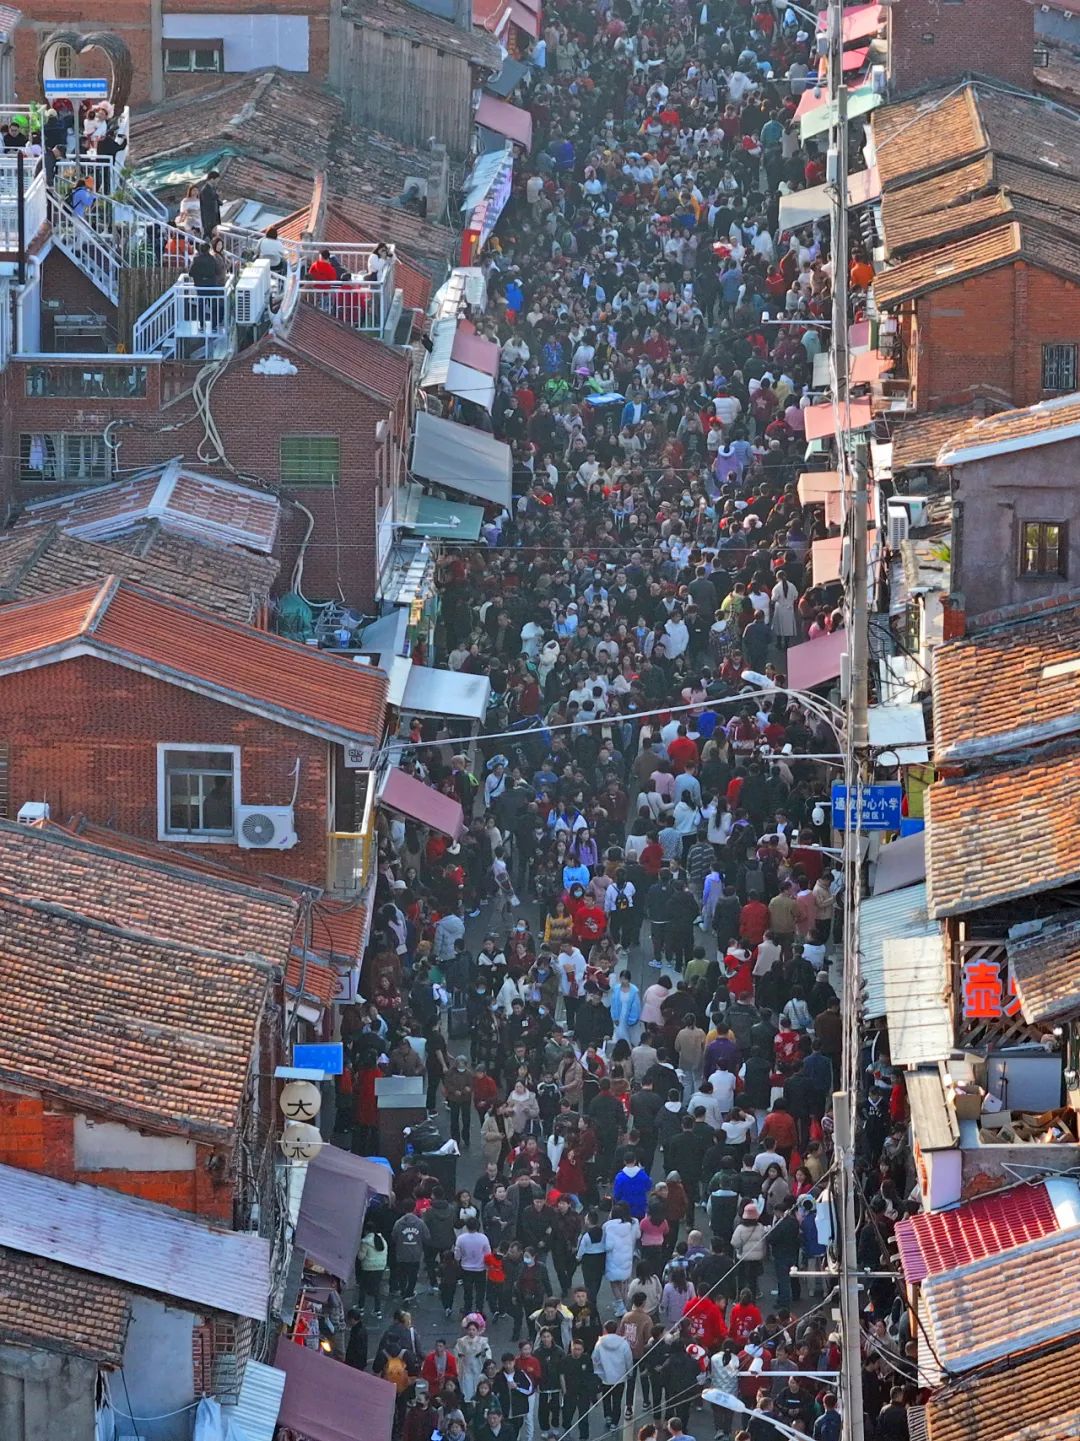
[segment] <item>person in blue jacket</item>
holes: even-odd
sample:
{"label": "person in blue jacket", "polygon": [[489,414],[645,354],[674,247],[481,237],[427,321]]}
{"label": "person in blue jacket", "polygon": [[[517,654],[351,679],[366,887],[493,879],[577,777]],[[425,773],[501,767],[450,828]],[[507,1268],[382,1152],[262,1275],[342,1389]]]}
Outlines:
{"label": "person in blue jacket", "polygon": [[653,1183],[649,1174],[638,1162],[637,1156],[633,1153],[614,1178],[613,1199],[616,1203],[622,1202],[626,1204],[632,1217],[639,1220],[643,1218],[647,1209],[647,1199]]}

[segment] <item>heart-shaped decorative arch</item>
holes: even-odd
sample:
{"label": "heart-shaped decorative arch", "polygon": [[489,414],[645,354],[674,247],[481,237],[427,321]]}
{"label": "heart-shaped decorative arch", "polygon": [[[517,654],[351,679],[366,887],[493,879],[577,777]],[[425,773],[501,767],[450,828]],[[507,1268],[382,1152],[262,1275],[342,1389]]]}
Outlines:
{"label": "heart-shaped decorative arch", "polygon": [[45,79],[54,79],[57,52],[65,45],[77,54],[97,49],[107,58],[110,86],[109,99],[118,115],[126,106],[131,92],[133,77],[133,66],[130,52],[125,42],[116,34],[109,32],[94,32],[56,31],[44,39],[39,49],[38,66],[39,89],[43,98],[45,94]]}

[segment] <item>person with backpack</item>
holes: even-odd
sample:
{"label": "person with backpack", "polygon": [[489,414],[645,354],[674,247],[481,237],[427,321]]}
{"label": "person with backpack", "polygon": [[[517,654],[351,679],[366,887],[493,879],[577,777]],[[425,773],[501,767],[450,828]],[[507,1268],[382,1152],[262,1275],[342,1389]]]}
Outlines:
{"label": "person with backpack", "polygon": [[620,867],[616,872],[614,883],[607,888],[604,897],[604,908],[608,918],[609,933],[616,944],[628,949],[637,942],[641,922],[637,911],[635,886],[628,878],[625,868]]}
{"label": "person with backpack", "polygon": [[425,1247],[431,1244],[430,1233],[424,1219],[415,1212],[415,1205],[395,1222],[391,1235],[394,1248],[395,1268],[401,1290],[402,1299],[406,1303],[414,1300],[421,1265],[425,1258]]}
{"label": "person with backpack", "polygon": [[383,1281],[389,1261],[389,1248],[385,1239],[379,1231],[369,1225],[363,1232],[355,1269],[359,1292],[359,1303],[362,1315],[369,1297],[374,1303],[373,1315],[375,1319],[382,1319],[381,1298]]}

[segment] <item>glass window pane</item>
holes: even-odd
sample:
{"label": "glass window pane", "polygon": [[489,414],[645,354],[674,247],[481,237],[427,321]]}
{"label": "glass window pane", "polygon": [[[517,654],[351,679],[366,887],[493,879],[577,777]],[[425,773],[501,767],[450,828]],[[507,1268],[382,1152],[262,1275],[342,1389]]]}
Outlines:
{"label": "glass window pane", "polygon": [[1026,573],[1037,573],[1039,568],[1039,525],[1029,523],[1024,526],[1023,531],[1022,554],[1022,570]]}
{"label": "glass window pane", "polygon": [[1049,574],[1058,571],[1060,567],[1061,539],[1061,527],[1056,524],[1046,524],[1043,528],[1044,550],[1044,571]]}

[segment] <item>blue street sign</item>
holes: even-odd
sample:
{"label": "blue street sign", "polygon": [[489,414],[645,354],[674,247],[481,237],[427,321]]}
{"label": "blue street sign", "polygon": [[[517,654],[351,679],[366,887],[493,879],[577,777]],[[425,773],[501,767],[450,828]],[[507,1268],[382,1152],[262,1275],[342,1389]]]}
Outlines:
{"label": "blue street sign", "polygon": [[62,79],[46,79],[44,83],[46,98],[80,97],[85,98],[108,99],[110,92],[110,81],[106,78],[89,78],[79,77]]}
{"label": "blue street sign", "polygon": [[322,1071],[329,1075],[339,1075],[343,1073],[344,1067],[342,1043],[315,1043],[311,1044],[296,1044],[293,1048],[293,1066]]}
{"label": "blue street sign", "polygon": [[[865,831],[899,831],[901,824],[902,786],[897,783],[863,786],[861,793],[862,804],[861,829]],[[847,785],[835,783],[832,788],[833,828],[846,831],[849,821],[855,819],[855,801],[853,796],[849,802]]]}

